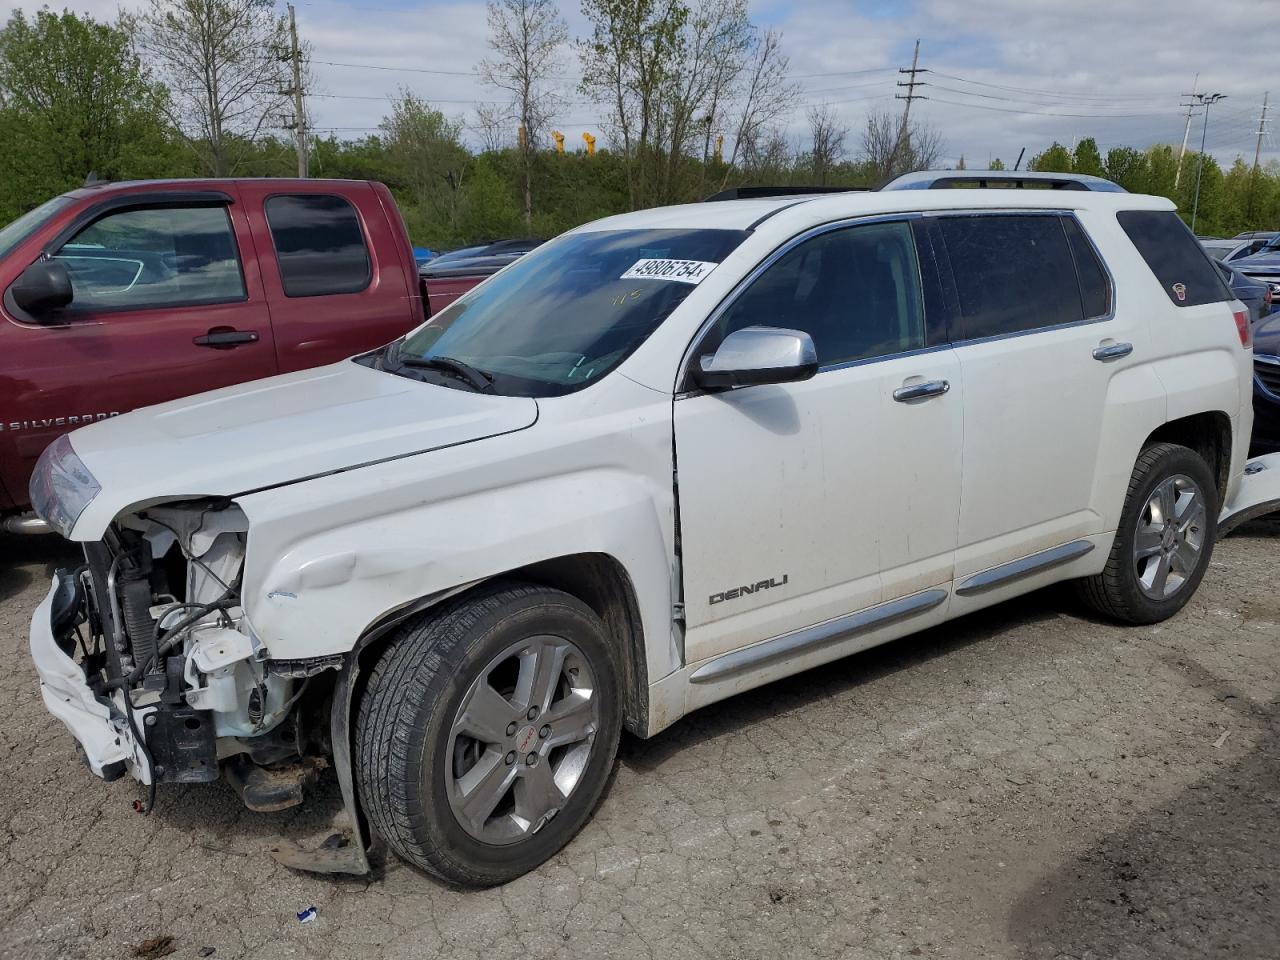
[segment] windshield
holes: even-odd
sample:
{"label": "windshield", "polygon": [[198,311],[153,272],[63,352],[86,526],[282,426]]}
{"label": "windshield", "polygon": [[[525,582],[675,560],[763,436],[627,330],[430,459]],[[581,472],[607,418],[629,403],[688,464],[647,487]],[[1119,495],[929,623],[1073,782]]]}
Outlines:
{"label": "windshield", "polygon": [[1273,237],[1263,246],[1259,252],[1272,252],[1280,250],[1280,234]]}
{"label": "windshield", "polygon": [[[425,376],[456,386],[475,383],[477,371],[495,394],[541,397],[563,395],[597,381],[640,345],[747,234],[743,230],[651,230],[589,232],[564,236],[529,253],[483,285],[447,307],[387,353],[384,368],[403,375]],[[467,376],[458,375],[458,362],[471,370]]]}
{"label": "windshield", "polygon": [[69,197],[59,196],[48,201],[14,220],[0,230],[0,257],[6,256],[18,245],[48,220],[56,210],[70,202]]}

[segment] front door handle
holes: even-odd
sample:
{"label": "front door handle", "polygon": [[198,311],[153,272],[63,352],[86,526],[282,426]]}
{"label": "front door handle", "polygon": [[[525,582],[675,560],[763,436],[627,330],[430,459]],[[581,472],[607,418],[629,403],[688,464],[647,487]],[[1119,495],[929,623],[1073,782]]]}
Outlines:
{"label": "front door handle", "polygon": [[948,392],[950,388],[949,380],[930,380],[903,386],[893,391],[893,399],[898,402],[909,403],[923,400],[942,395]]}
{"label": "front door handle", "polygon": [[205,335],[193,337],[193,345],[218,349],[230,349],[240,345],[257,342],[259,338],[257,331],[242,331],[227,327],[218,327],[210,329]]}
{"label": "front door handle", "polygon": [[1125,342],[1103,343],[1094,349],[1092,355],[1095,360],[1106,362],[1122,358],[1131,354],[1133,350],[1133,344]]}

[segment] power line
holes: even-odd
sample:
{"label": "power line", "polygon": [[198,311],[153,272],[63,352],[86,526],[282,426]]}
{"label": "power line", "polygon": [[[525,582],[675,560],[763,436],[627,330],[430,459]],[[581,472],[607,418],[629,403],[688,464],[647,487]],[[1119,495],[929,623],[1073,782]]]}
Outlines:
{"label": "power line", "polygon": [[980,81],[936,71],[929,71],[936,76],[969,84],[1018,93],[1028,93],[1045,96],[1085,100],[1149,100],[1166,99],[1161,95],[1149,94],[1115,95],[1095,95],[1075,94],[1064,91],[1047,90],[1042,88],[1022,87]]}
{"label": "power line", "polygon": [[929,97],[931,102],[991,111],[1036,116],[1044,116],[1099,119],[1152,117],[1163,116],[1174,116],[1163,111],[1144,113],[1115,114],[1117,113],[1101,114],[1053,112],[1006,108],[970,102],[949,100],[935,97]]}
{"label": "power line", "polygon": [[[1059,107],[1057,106],[1069,107],[1073,105],[1069,103],[1049,103],[1037,102],[1016,97],[1010,97],[994,94],[989,94],[933,84],[923,83],[935,90],[947,92],[959,95],[1015,103],[1021,102],[1036,106]],[[1099,114],[1099,116],[1107,116],[1113,114]]]}

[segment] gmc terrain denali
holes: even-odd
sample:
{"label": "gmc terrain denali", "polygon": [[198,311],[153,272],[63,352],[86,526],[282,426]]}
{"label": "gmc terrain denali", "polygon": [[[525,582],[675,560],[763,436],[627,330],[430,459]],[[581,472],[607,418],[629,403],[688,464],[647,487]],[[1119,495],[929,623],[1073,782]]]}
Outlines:
{"label": "gmc terrain denali", "polygon": [[1014,175],[1009,182],[1043,189],[952,189],[954,173],[910,176],[879,192],[741,199],[632,213],[586,225],[536,249],[387,347],[345,361],[155,406],[79,429],[43,454],[30,490],[37,513],[85,548],[86,566],[59,574],[33,621],[31,646],[47,707],[75,735],[94,774],[150,785],[229,778],[254,810],[300,803],[310,772],[332,758],[353,828],[347,847],[281,851],[284,861],[313,870],[364,871],[376,836],[413,865],[462,884],[498,884],[534,868],[571,840],[600,800],[623,728],[647,737],[713,701],[1056,582],[1075,579],[1089,604],[1124,623],[1152,623],[1174,615],[1197,589],[1222,529],[1280,503],[1280,455],[1245,462],[1252,419],[1250,329],[1244,312],[1167,200],[1127,194],[1105,181]]}

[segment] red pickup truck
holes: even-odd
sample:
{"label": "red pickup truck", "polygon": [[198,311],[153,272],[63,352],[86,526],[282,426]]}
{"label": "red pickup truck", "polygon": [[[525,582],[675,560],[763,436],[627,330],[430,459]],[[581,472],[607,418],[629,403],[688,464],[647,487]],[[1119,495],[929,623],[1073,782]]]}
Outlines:
{"label": "red pickup truck", "polygon": [[[43,522],[19,511],[28,503],[27,483],[36,458],[51,440],[80,425],[197,392],[328,363],[389,342],[423,321],[426,297],[403,221],[388,188],[379,183],[358,181],[257,179],[128,182],[87,186],[55,198],[0,230],[0,527],[15,532],[40,532]],[[436,293],[433,313],[494,270],[464,271]]]}

